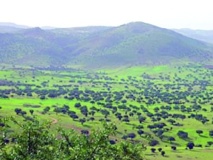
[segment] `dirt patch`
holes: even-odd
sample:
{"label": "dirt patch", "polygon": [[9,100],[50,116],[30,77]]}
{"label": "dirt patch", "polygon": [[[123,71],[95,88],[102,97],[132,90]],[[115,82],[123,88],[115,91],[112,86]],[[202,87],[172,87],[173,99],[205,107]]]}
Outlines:
{"label": "dirt patch", "polygon": [[54,124],[58,123],[58,120],[54,118],[52,118],[52,124]]}

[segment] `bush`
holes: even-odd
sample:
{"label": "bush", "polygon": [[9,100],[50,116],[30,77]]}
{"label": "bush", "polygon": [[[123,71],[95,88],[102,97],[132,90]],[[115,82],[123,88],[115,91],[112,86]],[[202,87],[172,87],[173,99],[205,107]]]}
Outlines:
{"label": "bush", "polygon": [[183,131],[178,131],[177,136],[178,134],[179,138],[185,139],[188,138],[188,133]]}
{"label": "bush", "polygon": [[177,148],[176,146],[171,146],[171,149],[175,151]]}
{"label": "bush", "polygon": [[196,133],[200,135],[201,134],[204,132],[201,130],[196,130]]}
{"label": "bush", "polygon": [[115,125],[106,123],[103,123],[103,128],[99,128],[98,130],[93,130],[89,132],[82,130],[83,134],[79,134],[73,130],[66,131],[61,128],[54,130],[51,127],[51,122],[41,122],[36,119],[20,123],[13,118],[12,117],[12,122],[16,124],[19,128],[17,133],[16,130],[14,133],[8,134],[8,129],[6,124],[0,127],[0,159],[4,160],[5,159],[15,159],[20,160],[25,159],[40,160],[38,159],[55,160],[62,160],[66,159],[75,160],[84,160],[107,159],[111,160],[115,159],[130,160],[143,160],[143,156],[140,154],[143,149],[142,145],[130,143],[132,142],[123,141],[116,143],[108,138],[111,136],[115,136]]}
{"label": "bush", "polygon": [[213,141],[209,141],[206,143],[210,146],[213,145]]}
{"label": "bush", "polygon": [[161,154],[163,156],[165,156],[165,151],[162,151]]}
{"label": "bush", "polygon": [[190,150],[194,148],[195,144],[193,142],[189,142],[188,144],[187,142],[187,146]]}
{"label": "bush", "polygon": [[159,144],[160,143],[156,140],[151,140],[149,143],[150,146],[155,146]]}
{"label": "bush", "polygon": [[210,130],[209,132],[209,136],[213,137],[213,130]]}
{"label": "bush", "polygon": [[154,153],[155,153],[156,149],[155,148],[151,148],[151,152]]}

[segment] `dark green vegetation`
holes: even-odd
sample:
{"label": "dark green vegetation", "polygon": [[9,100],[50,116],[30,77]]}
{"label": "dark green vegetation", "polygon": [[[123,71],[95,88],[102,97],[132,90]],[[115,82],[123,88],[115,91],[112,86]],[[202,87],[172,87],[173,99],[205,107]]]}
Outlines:
{"label": "dark green vegetation", "polygon": [[[140,67],[120,68],[113,70],[101,70],[94,72],[88,72],[66,68],[14,68],[12,69],[4,67],[0,73],[0,93],[1,98],[0,103],[1,108],[0,113],[0,117],[7,117],[14,116],[19,123],[26,121],[31,121],[33,115],[37,117],[42,121],[47,120],[52,121],[52,132],[55,133],[58,125],[67,131],[73,129],[79,132],[86,133],[90,132],[94,129],[101,128],[103,122],[112,123],[116,125],[116,136],[110,136],[111,143],[124,143],[127,141],[148,148],[145,152],[141,149],[141,154],[145,154],[146,159],[156,158],[153,156],[158,156],[158,159],[178,159],[182,157],[183,160],[188,158],[197,159],[212,159],[211,154],[213,141],[212,136],[213,118],[212,114],[213,108],[213,70],[209,68],[199,65],[188,64],[186,65],[165,65],[153,67]],[[19,127],[11,123],[11,130],[19,131]]]}
{"label": "dark green vegetation", "polygon": [[0,33],[0,62],[5,64],[24,65],[39,67],[56,66],[68,66],[78,68],[96,68],[130,66],[149,64],[153,65],[166,64],[170,64],[176,62],[187,61],[207,63],[212,62],[213,52],[213,47],[210,45],[181,35],[175,32],[144,23],[139,22],[122,25],[117,27],[90,27],[80,28],[44,30],[40,28],[23,29],[14,33]]}
{"label": "dark green vegetation", "polygon": [[30,159],[39,160],[43,159],[48,160],[89,160],[103,159],[116,160],[142,160],[143,158],[141,151],[144,147],[127,142],[118,143],[114,140],[110,140],[109,137],[115,135],[116,126],[104,123],[102,129],[98,129],[94,130],[90,133],[86,130],[82,130],[82,134],[77,134],[74,130],[66,131],[59,127],[55,133],[51,129],[51,122],[47,123],[42,123],[37,120],[33,115],[31,119],[26,122],[22,123],[17,122],[14,117],[10,120],[19,127],[19,131],[14,133],[9,124],[8,126],[8,120],[4,120],[1,124],[0,133],[1,133],[0,144],[0,160],[17,160]]}

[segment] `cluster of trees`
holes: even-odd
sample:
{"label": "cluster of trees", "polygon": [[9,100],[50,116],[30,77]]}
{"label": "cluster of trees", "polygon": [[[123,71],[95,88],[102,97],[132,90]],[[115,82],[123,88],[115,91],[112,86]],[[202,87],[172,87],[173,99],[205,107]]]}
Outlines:
{"label": "cluster of trees", "polygon": [[[15,159],[19,160],[28,159],[38,160],[36,159],[57,160],[62,160],[66,159],[75,160],[93,160],[104,159],[115,160],[119,159],[126,160],[144,160],[143,153],[144,147],[140,144],[134,144],[130,142],[126,141],[122,141],[118,142],[110,137],[115,135],[115,125],[106,123],[103,124],[103,127],[92,131],[82,130],[80,134],[72,130],[67,131],[61,128],[54,130],[51,126],[51,122],[45,122],[39,121],[34,118],[25,122],[19,122],[12,118],[9,124],[8,121],[9,120],[1,119],[0,128],[0,159],[5,160]],[[11,131],[10,124],[18,126],[17,130]]]}

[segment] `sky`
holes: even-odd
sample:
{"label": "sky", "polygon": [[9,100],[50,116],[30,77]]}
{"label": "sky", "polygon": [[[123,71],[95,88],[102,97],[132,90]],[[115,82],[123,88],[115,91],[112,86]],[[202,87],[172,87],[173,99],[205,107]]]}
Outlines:
{"label": "sky", "polygon": [[68,27],[91,26],[117,26],[131,22],[140,21],[144,22],[165,28],[185,28],[198,29],[213,30],[213,0],[0,0],[0,22],[12,22],[17,24],[26,25],[33,27],[49,26],[56,27]]}

